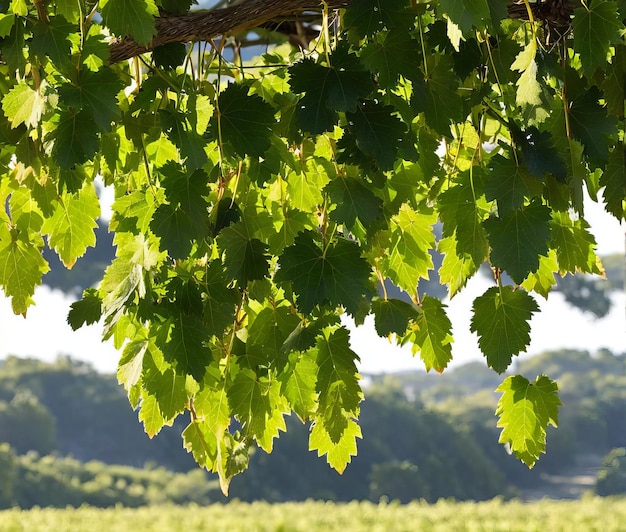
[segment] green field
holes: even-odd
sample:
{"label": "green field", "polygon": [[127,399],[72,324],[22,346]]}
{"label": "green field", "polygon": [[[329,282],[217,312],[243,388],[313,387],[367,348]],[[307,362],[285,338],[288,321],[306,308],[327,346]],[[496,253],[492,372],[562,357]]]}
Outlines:
{"label": "green field", "polygon": [[4,532],[26,531],[31,532],[100,531],[104,532],[183,531],[287,531],[338,530],[347,532],[368,531],[550,531],[615,531],[626,530],[626,499],[588,497],[581,500],[563,501],[542,501],[530,503],[493,501],[477,503],[458,503],[442,501],[432,505],[417,502],[406,505],[392,503],[378,505],[366,502],[343,504],[314,502],[277,504],[257,503],[250,504],[235,502],[226,505],[218,504],[209,507],[185,506],[104,509],[87,508],[61,510],[57,509],[9,510],[0,512],[0,529]]}

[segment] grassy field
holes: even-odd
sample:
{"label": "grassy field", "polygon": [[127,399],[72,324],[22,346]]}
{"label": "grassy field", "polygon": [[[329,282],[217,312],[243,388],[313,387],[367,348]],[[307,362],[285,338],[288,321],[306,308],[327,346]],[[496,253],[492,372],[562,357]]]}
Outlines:
{"label": "grassy field", "polygon": [[10,510],[0,512],[0,529],[4,532],[77,532],[210,531],[290,531],[339,530],[347,532],[370,531],[551,531],[626,531],[626,499],[606,499],[590,497],[575,501],[540,501],[531,503],[492,501],[477,503],[458,503],[443,501],[433,505],[414,503],[408,505],[360,503],[339,504],[315,502],[274,504],[261,503],[247,504],[236,502],[224,505],[218,504],[208,507],[149,507],[137,509],[100,509],[84,507],[79,509],[35,509],[26,511]]}

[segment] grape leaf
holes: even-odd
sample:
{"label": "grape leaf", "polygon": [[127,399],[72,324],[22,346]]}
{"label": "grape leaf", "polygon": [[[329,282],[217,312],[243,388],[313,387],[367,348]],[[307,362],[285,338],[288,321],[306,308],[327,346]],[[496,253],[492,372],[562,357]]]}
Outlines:
{"label": "grape leaf", "polygon": [[317,410],[317,394],[316,387],[318,367],[315,359],[314,352],[310,352],[302,353],[292,353],[289,357],[289,367],[279,377],[283,387],[285,396],[288,400],[292,409],[302,421],[308,420]]}
{"label": "grape leaf", "polygon": [[550,250],[548,256],[541,256],[538,270],[530,274],[527,278],[521,285],[527,292],[534,291],[540,294],[545,298],[547,298],[550,291],[556,283],[554,273],[558,271],[559,269],[557,262],[556,253],[554,250]]}
{"label": "grape leaf", "polygon": [[417,317],[418,313],[414,307],[408,303],[399,299],[377,299],[372,302],[372,309],[375,319],[375,328],[378,335],[384,337],[394,333],[402,337],[406,332],[409,322]]}
{"label": "grape leaf", "polygon": [[604,68],[606,64],[611,45],[619,43],[623,26],[618,15],[616,2],[604,0],[591,0],[588,4],[586,3],[574,10],[574,17],[572,23],[574,38],[574,50],[579,53],[583,68],[587,76],[591,76],[597,68]]}
{"label": "grape leaf", "polygon": [[442,263],[438,273],[441,283],[448,286],[450,298],[454,297],[467,283],[470,277],[477,271],[478,267],[472,258],[469,254],[458,254],[456,236],[444,237],[438,244],[438,251],[444,254]]}
{"label": "grape leaf", "polygon": [[507,159],[500,155],[496,155],[489,162],[490,172],[489,177],[485,186],[485,195],[487,200],[497,202],[499,215],[503,216],[523,206],[526,198],[531,195],[531,191],[534,193],[541,192],[542,187],[540,181],[528,172],[525,167],[518,166],[513,159]]}
{"label": "grape leaf", "polygon": [[97,289],[90,288],[84,291],[81,299],[71,304],[67,319],[67,322],[71,327],[75,331],[84,325],[88,325],[96,323],[100,320],[102,313],[102,300]]}
{"label": "grape leaf", "polygon": [[211,349],[207,343],[209,336],[207,329],[201,318],[195,315],[186,315],[182,313],[173,317],[171,321],[162,326],[169,334],[159,338],[156,344],[162,351],[166,361],[174,365],[178,375],[191,375],[197,382],[201,382],[206,371],[213,358]]}
{"label": "grape leaf", "polygon": [[289,70],[289,83],[294,93],[305,93],[298,102],[296,108],[296,124],[301,130],[316,134],[331,130],[337,119],[337,112],[354,111],[360,98],[366,97],[372,90],[373,84],[370,74],[362,69],[355,60],[356,68],[342,69],[320,65],[310,60],[306,59],[294,65]]}
{"label": "grape leaf", "polygon": [[498,442],[510,444],[513,453],[531,468],[539,458],[541,453],[545,453],[546,443],[546,430],[548,425],[558,426],[558,407],[562,404],[558,396],[558,387],[556,383],[544,375],[540,376],[532,383],[520,375],[508,376],[497,389],[502,395],[498,403],[496,414],[499,418],[497,425],[503,429]]}
{"label": "grape leaf", "polygon": [[607,115],[606,105],[598,103],[602,96],[598,88],[594,86],[578,97],[571,103],[569,112],[571,133],[573,137],[581,142],[584,147],[584,153],[591,163],[598,166],[603,166],[608,162],[609,154],[609,144],[608,139],[612,137],[617,130],[617,117]]}
{"label": "grape leaf", "polygon": [[369,101],[365,101],[359,104],[355,113],[345,113],[351,127],[350,132],[354,137],[357,148],[367,157],[373,159],[381,170],[389,170],[393,168],[396,157],[407,129],[406,125],[394,114],[395,110],[392,106],[385,106]]}
{"label": "grape leaf", "polygon": [[418,350],[427,372],[434,368],[438,373],[442,373],[452,359],[452,349],[451,344],[453,340],[451,332],[452,325],[445,311],[445,306],[439,299],[432,297],[424,297],[421,303],[415,326],[409,338],[413,343],[412,350],[415,355]]}
{"label": "grape leaf", "polygon": [[404,0],[356,0],[349,3],[344,16],[346,25],[353,29],[361,38],[375,33],[382,30],[386,27],[398,27],[406,28],[412,24],[414,17],[406,12],[407,4]]}
{"label": "grape leaf", "polygon": [[539,256],[548,254],[548,244],[550,237],[550,209],[536,201],[528,205],[499,218],[492,217],[484,222],[492,248],[490,257],[493,265],[507,272],[514,281],[519,284],[532,272],[536,271],[539,266]]}
{"label": "grape leaf", "polygon": [[329,183],[325,188],[332,201],[336,206],[330,215],[332,219],[338,223],[346,224],[348,229],[354,227],[357,217],[366,228],[378,219],[382,218],[382,200],[378,197],[360,181],[354,178],[347,177],[345,178],[338,177]]}
{"label": "grape leaf", "polygon": [[25,315],[29,306],[34,303],[33,298],[35,286],[40,285],[42,276],[50,269],[38,248],[30,243],[14,237],[13,240],[6,242],[0,241],[0,285],[3,289],[6,296],[11,298],[11,305],[14,313]]}
{"label": "grape leaf", "polygon": [[100,204],[93,185],[88,183],[82,189],[75,193],[64,192],[59,197],[53,214],[45,222],[42,228],[42,232],[49,235],[49,246],[56,251],[66,267],[71,268],[79,257],[83,256],[87,248],[95,246],[96,238],[94,230],[98,227],[97,219],[100,215]]}
{"label": "grape leaf", "polygon": [[342,473],[351,461],[351,457],[357,455],[357,446],[356,439],[362,437],[361,429],[357,423],[352,419],[348,419],[346,427],[343,432],[340,439],[337,443],[333,442],[326,427],[322,419],[316,419],[310,434],[309,441],[309,451],[317,451],[318,456],[326,455],[328,464],[340,473]]}
{"label": "grape leaf", "polygon": [[5,114],[11,123],[11,127],[16,128],[19,124],[24,124],[29,127],[37,127],[40,121],[45,108],[45,98],[43,94],[43,87],[38,91],[31,88],[25,81],[21,81],[9,90],[4,96],[2,100],[2,108]]}
{"label": "grape leaf", "polygon": [[170,424],[178,414],[183,412],[188,401],[188,397],[185,385],[186,377],[175,373],[171,368],[162,373],[155,368],[150,371],[144,371],[143,376],[143,384],[147,392],[156,398],[159,410],[163,418],[165,424]]}
{"label": "grape leaf", "polygon": [[624,217],[626,199],[626,147],[617,146],[610,155],[608,164],[600,179],[600,185],[604,187],[604,196],[607,211],[619,219]]}
{"label": "grape leaf", "polygon": [[420,214],[410,209],[407,205],[403,205],[398,214],[392,219],[391,228],[391,241],[389,247],[389,255],[383,262],[383,273],[387,276],[398,286],[410,294],[415,294],[417,285],[420,278],[428,279],[428,271],[433,268],[432,258],[429,251],[434,245],[434,235],[432,231],[432,226],[435,221],[435,216],[428,214]]}
{"label": "grape leaf", "polygon": [[202,420],[194,419],[184,430],[182,434],[184,448],[193,455],[194,459],[200,467],[212,469],[212,465],[217,456],[217,441],[215,435]]}
{"label": "grape leaf", "polygon": [[355,363],[358,357],[349,347],[349,331],[342,327],[333,332],[324,331],[317,343],[317,357],[318,375],[316,388],[318,393],[318,410],[316,420],[322,418],[325,430],[333,443],[339,444],[351,418],[357,418],[359,411],[359,404],[364,397],[358,382],[360,378]]}
{"label": "grape leaf", "polygon": [[489,211],[489,205],[485,200],[483,192],[483,183],[477,171],[471,178],[467,172],[461,175],[457,186],[453,186],[439,195],[438,202],[440,219],[443,223],[443,237],[455,236],[456,246],[456,252],[459,257],[470,256],[476,265],[481,264],[487,257],[489,246],[485,229],[482,222]]}
{"label": "grape leaf", "polygon": [[94,122],[100,131],[105,132],[111,130],[111,123],[120,113],[117,98],[117,94],[124,88],[124,84],[114,72],[108,69],[104,69],[94,72],[84,69],[79,72],[75,83],[62,85],[59,89],[59,95],[64,104],[84,111],[91,114]]}
{"label": "grape leaf", "polygon": [[442,12],[447,14],[452,21],[459,26],[463,34],[467,34],[472,28],[481,29],[485,27],[490,20],[490,10],[487,0],[441,0],[440,5]]}
{"label": "grape leaf", "polygon": [[264,278],[269,273],[269,267],[267,251],[268,246],[249,234],[248,228],[244,222],[238,222],[222,230],[217,240],[220,248],[224,254],[224,264],[227,274],[244,286],[250,281]]}
{"label": "grape leaf", "polygon": [[535,59],[537,51],[537,43],[536,39],[532,38],[525,48],[517,56],[514,62],[511,66],[511,70],[519,71],[521,74],[516,83],[517,87],[516,102],[519,106],[526,105],[537,105],[541,104],[541,87],[537,79],[537,64]]}
{"label": "grape leaf", "polygon": [[311,232],[305,232],[297,236],[293,245],[285,249],[279,260],[280,268],[274,277],[277,282],[290,282],[297,297],[296,303],[301,312],[308,313],[317,305],[328,303],[335,306],[343,305],[349,313],[354,314],[358,311],[360,301],[367,289],[370,273],[370,266],[361,256],[359,248],[356,244],[342,239],[330,244],[324,252],[315,241]]}
{"label": "grape leaf", "polygon": [[490,287],[483,295],[476,298],[473,304],[470,330],[478,334],[480,347],[487,360],[487,364],[499,373],[503,373],[510,365],[513,357],[526,349],[530,341],[530,327],[529,322],[533,314],[539,311],[539,307],[533,298],[523,290],[514,290],[512,286]]}
{"label": "grape leaf", "polygon": [[405,31],[399,30],[394,30],[387,32],[381,32],[376,35],[373,41],[362,50],[360,58],[365,67],[369,69],[371,73],[378,75],[378,83],[384,88],[393,88],[397,83],[400,77],[413,78],[418,72],[421,65],[419,43]]}
{"label": "grape leaf", "polygon": [[272,126],[275,122],[274,111],[271,106],[256,94],[248,95],[249,89],[246,85],[230,84],[218,97],[218,107],[219,111],[214,114],[211,120],[212,130],[214,137],[230,143],[237,154],[242,157],[248,155],[261,158],[271,145]]}
{"label": "grape leaf", "polygon": [[149,438],[152,438],[158,434],[163,427],[163,426],[167,424],[161,413],[157,399],[154,395],[149,394],[145,389],[142,389],[141,396],[140,408],[138,416],[139,420],[144,424],[144,429]]}
{"label": "grape leaf", "polygon": [[589,225],[584,219],[573,220],[568,213],[554,212],[552,216],[551,229],[552,237],[550,247],[556,250],[559,270],[562,275],[568,272],[580,272],[602,274],[597,264],[598,260],[594,250],[596,246],[595,237],[588,231]]}
{"label": "grape leaf", "polygon": [[42,61],[48,56],[60,70],[69,66],[71,54],[71,44],[70,35],[76,31],[76,26],[66,21],[63,16],[55,16],[47,23],[41,21],[35,25],[32,39],[30,43],[30,49]]}
{"label": "grape leaf", "polygon": [[87,161],[93,157],[98,150],[99,143],[98,132],[93,126],[93,118],[91,113],[84,110],[76,112],[67,110],[62,112],[58,115],[56,129],[52,129],[44,138],[47,141],[54,141],[52,153],[61,168],[67,170]]}
{"label": "grape leaf", "polygon": [[101,10],[100,10],[104,24],[115,34],[120,37],[130,36],[138,43],[144,45],[148,45],[152,39],[156,32],[154,19],[158,14],[158,9],[154,0],[101,0],[100,3]]}

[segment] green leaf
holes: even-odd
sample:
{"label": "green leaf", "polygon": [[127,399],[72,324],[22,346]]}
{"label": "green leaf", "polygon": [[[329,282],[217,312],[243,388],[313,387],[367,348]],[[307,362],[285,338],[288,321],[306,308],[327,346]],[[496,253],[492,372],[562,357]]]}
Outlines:
{"label": "green leaf", "polygon": [[537,51],[537,42],[535,38],[532,38],[525,48],[517,56],[514,62],[511,66],[511,69],[520,72],[521,74],[516,83],[517,87],[516,102],[519,106],[526,105],[541,105],[541,87],[537,79],[537,73],[538,69],[535,59]]}
{"label": "green leaf", "polygon": [[452,21],[457,24],[464,34],[467,34],[472,28],[481,29],[485,27],[490,21],[490,10],[487,0],[441,0],[440,7],[443,13],[447,14]]}
{"label": "green leaf", "polygon": [[534,291],[540,294],[545,298],[547,298],[549,293],[556,282],[554,274],[559,270],[556,257],[556,253],[552,248],[547,257],[545,256],[540,257],[539,269],[535,272],[530,274],[527,278],[521,285],[527,292]]}
{"label": "green leaf", "polygon": [[245,286],[249,281],[262,279],[269,274],[269,265],[267,252],[268,246],[250,235],[245,222],[238,222],[222,230],[217,240],[220,248],[224,254],[224,264],[226,272],[230,277],[237,280],[241,286]]}
{"label": "green leaf", "polygon": [[66,21],[63,16],[56,16],[46,23],[41,21],[36,24],[33,33],[33,37],[30,43],[30,50],[43,62],[47,56],[59,68],[63,69],[69,66],[71,55],[71,44],[70,35],[76,32],[76,26]]}
{"label": "green leaf", "polygon": [[453,62],[450,57],[434,54],[427,58],[428,74],[422,89],[418,84],[414,88],[415,92],[411,101],[413,108],[418,112],[424,112],[427,125],[441,136],[451,137],[450,129],[451,123],[457,123],[463,121],[464,117],[463,103],[457,91],[459,82],[453,67]]}
{"label": "green leaf", "polygon": [[112,121],[120,115],[117,98],[118,93],[124,88],[124,84],[116,74],[109,69],[104,69],[94,72],[84,69],[79,72],[77,81],[71,84],[62,85],[59,89],[59,96],[64,105],[90,113],[99,130],[105,132],[110,130]]}
{"label": "green leaf", "polygon": [[529,322],[533,314],[539,311],[539,307],[533,298],[523,290],[515,290],[512,286],[490,287],[485,293],[474,300],[470,330],[477,333],[481,350],[486,357],[488,366],[501,373],[507,370],[514,356],[525,350],[530,342],[530,327]]}
{"label": "green leaf", "polygon": [[523,131],[513,124],[509,124],[511,135],[514,141],[521,149],[524,159],[530,173],[538,178],[543,179],[546,173],[551,174],[561,182],[565,182],[566,178],[567,170],[566,166],[555,147],[552,136],[548,131],[539,131],[534,125]]}
{"label": "green leaf", "polygon": [[587,76],[591,77],[597,68],[605,68],[611,45],[619,43],[623,26],[617,11],[617,3],[610,0],[591,0],[575,10],[572,24],[574,36],[574,50],[579,53],[584,71]]}
{"label": "green leaf", "polygon": [[41,277],[50,269],[39,248],[29,242],[25,242],[20,239],[15,238],[9,241],[0,241],[0,284],[6,296],[11,298],[11,304],[13,313],[25,315],[29,306],[34,303],[32,298],[36,286],[41,284]]}
{"label": "green leaf", "polygon": [[550,209],[536,201],[529,205],[516,210],[504,216],[497,218],[493,217],[483,222],[492,248],[490,258],[492,265],[506,271],[518,285],[531,273],[538,270],[540,256],[548,254],[548,243],[550,239]]}
{"label": "green leaf", "polygon": [[95,246],[96,238],[94,230],[98,227],[97,220],[100,215],[100,205],[93,184],[87,182],[80,191],[73,193],[63,192],[58,198],[54,212],[51,217],[47,218],[41,231],[49,235],[49,246],[56,251],[62,261],[67,268],[72,268],[78,258],[84,255],[87,248]]}
{"label": "green leaf", "polygon": [[409,322],[418,316],[417,310],[410,304],[398,299],[377,299],[372,302],[372,309],[375,319],[375,328],[378,335],[382,337],[386,337],[393,333],[403,337],[406,332]]}
{"label": "green leaf", "polygon": [[397,215],[393,217],[390,225],[391,231],[391,240],[388,247],[389,255],[383,261],[383,273],[388,277],[398,286],[410,294],[415,294],[417,285],[420,278],[428,279],[428,271],[433,268],[432,258],[429,251],[434,248],[435,242],[432,227],[436,220],[435,214],[420,214],[410,209],[407,205],[403,205]]}
{"label": "green leaf", "polygon": [[389,170],[393,169],[399,149],[407,130],[406,126],[395,114],[395,109],[391,106],[387,106],[369,101],[363,101],[357,108],[356,113],[345,113],[350,126],[349,132],[353,135],[357,148],[367,157],[373,160],[381,170]]}
{"label": "green leaf", "polygon": [[500,436],[499,442],[509,444],[514,454],[531,469],[541,454],[545,453],[546,443],[546,430],[548,425],[558,426],[558,407],[562,404],[558,395],[558,387],[556,383],[544,375],[540,376],[532,383],[520,375],[515,375],[506,378],[496,391],[502,393],[496,412],[499,417],[497,425],[503,429]]}
{"label": "green leaf", "polygon": [[556,250],[559,269],[560,273],[577,272],[602,274],[597,264],[599,260],[595,252],[596,242],[592,234],[588,231],[589,225],[583,218],[573,220],[568,213],[554,212],[552,215],[551,228],[552,239],[551,237],[550,247]]}
{"label": "green leaf", "polygon": [[193,455],[194,460],[202,467],[210,469],[217,456],[217,441],[215,435],[202,420],[194,419],[185,429],[182,434],[184,448]]}
{"label": "green leaf", "polygon": [[15,128],[21,124],[25,124],[27,127],[34,128],[38,126],[45,108],[46,100],[42,93],[43,86],[39,91],[34,90],[24,81],[20,81],[2,98],[2,106],[4,113],[11,122],[11,127]]}
{"label": "green leaf", "polygon": [[490,206],[485,199],[483,190],[484,186],[480,173],[475,170],[472,175],[468,172],[461,175],[456,184],[440,194],[438,198],[439,215],[443,224],[443,237],[455,236],[457,256],[463,258],[468,254],[477,266],[487,259],[489,244],[483,222],[490,210]]}
{"label": "green leaf", "polygon": [[100,11],[104,23],[113,33],[122,38],[128,36],[133,38],[138,44],[145,45],[149,44],[156,32],[154,19],[158,14],[158,9],[154,0],[101,0],[100,3],[101,10]]}
{"label": "green leaf", "polygon": [[211,120],[214,138],[219,138],[231,144],[237,155],[244,157],[248,155],[261,158],[271,145],[272,126],[275,122],[274,109],[257,94],[249,95],[249,87],[232,83],[219,95],[218,102],[219,113],[215,114]]}
{"label": "green leaf", "polygon": [[379,85],[385,88],[393,88],[397,83],[400,77],[412,78],[419,72],[421,53],[419,42],[414,39],[404,30],[393,30],[389,32],[380,32],[375,37],[362,51],[360,57],[363,64],[372,74],[377,75]]}
{"label": "green leaf", "polygon": [[624,117],[626,110],[626,104],[624,98],[624,94],[626,94],[626,46],[622,45],[615,48],[616,52],[611,64],[609,65],[603,82],[601,86],[607,105],[607,112],[618,117]]}
{"label": "green leaf", "polygon": [[128,392],[141,380],[144,362],[144,357],[150,348],[155,348],[147,338],[139,338],[126,344],[119,362],[117,373],[118,382],[123,385]]}
{"label": "green leaf", "polygon": [[438,272],[441,284],[448,285],[449,294],[451,299],[466,285],[468,280],[477,272],[478,266],[469,254],[459,254],[457,250],[458,246],[455,235],[443,238],[438,244],[438,252],[445,254],[440,268]]}
{"label": "green leaf", "polygon": [[56,129],[52,129],[44,138],[45,141],[54,141],[52,153],[61,168],[68,170],[73,168],[77,165],[86,162],[92,158],[98,150],[99,144],[98,132],[93,126],[93,118],[90,112],[84,111],[75,112],[70,110],[59,113]]}
{"label": "green leaf", "polygon": [[606,204],[606,210],[619,219],[624,218],[626,198],[626,147],[617,146],[610,155],[608,164],[600,179],[600,185],[604,187],[604,197]]}
{"label": "green leaf", "polygon": [[323,419],[323,424],[326,432],[334,444],[339,444],[352,418],[358,417],[359,411],[359,405],[363,398],[362,392],[358,382],[360,378],[355,362],[359,360],[357,355],[350,348],[348,330],[342,327],[333,332],[324,331],[317,343],[317,357],[318,375],[316,388],[318,393],[318,414],[315,420]]}
{"label": "green leaf", "polygon": [[141,395],[140,409],[138,416],[139,420],[144,424],[144,429],[149,438],[152,438],[157,435],[166,423],[161,413],[157,398],[153,395],[149,394],[146,390],[142,390]]}
{"label": "green leaf", "polygon": [[15,13],[4,13],[0,15],[0,38],[4,38],[10,35],[15,21]]}
{"label": "green leaf", "polygon": [[527,198],[541,192],[542,185],[540,181],[528,172],[526,168],[517,165],[513,159],[507,159],[500,155],[496,155],[491,159],[489,164],[490,170],[489,177],[485,186],[485,194],[487,201],[497,201],[499,215],[504,216],[523,206]]}
{"label": "green leaf", "polygon": [[173,259],[182,259],[188,257],[193,246],[193,240],[196,236],[196,227],[187,213],[183,211],[180,207],[169,204],[163,204],[155,211],[150,224],[150,228],[156,236],[160,237],[160,248],[168,253]]}
{"label": "green leaf", "polygon": [[289,83],[294,93],[305,93],[296,105],[296,125],[302,130],[316,135],[332,129],[337,120],[337,112],[355,111],[359,99],[366,97],[373,88],[373,82],[369,73],[361,69],[355,56],[351,55],[355,64],[350,68],[327,67],[306,59],[290,67],[289,72],[290,77]]}
{"label": "green leaf", "polygon": [[171,368],[162,373],[155,368],[153,370],[144,372],[143,384],[149,394],[155,397],[161,414],[165,424],[170,424],[177,415],[183,412],[188,401],[188,397],[185,385],[186,377],[176,374]]}
{"label": "green leaf", "polygon": [[326,455],[328,464],[340,473],[343,473],[348,464],[351,462],[351,457],[357,455],[357,446],[356,439],[362,437],[361,429],[357,423],[351,419],[347,419],[347,424],[338,442],[333,442],[325,425],[323,420],[316,419],[310,434],[309,441],[309,451],[317,451],[318,456]]}
{"label": "green leaf", "polygon": [[386,28],[392,28],[398,26],[406,28],[414,22],[414,16],[407,12],[407,2],[404,0],[356,0],[349,3],[344,16],[344,23],[353,30],[361,37],[365,37],[373,34]]}
{"label": "green leaf", "polygon": [[84,291],[81,299],[71,304],[67,319],[67,322],[71,327],[75,331],[84,325],[88,325],[96,323],[100,320],[102,313],[102,300],[97,289],[90,288]]}
{"label": "green leaf", "polygon": [[279,378],[282,384],[285,396],[287,398],[292,409],[298,416],[303,421],[310,419],[317,409],[317,393],[316,389],[318,366],[315,357],[315,352],[308,352],[302,353],[292,353],[289,357],[289,367]]}
{"label": "green leaf", "polygon": [[338,177],[332,181],[326,186],[325,190],[329,195],[332,201],[336,206],[330,215],[332,219],[338,223],[346,225],[348,229],[353,228],[357,218],[366,227],[383,216],[382,207],[383,201],[379,198],[359,180],[348,177],[344,178]]}
{"label": "green leaf", "polygon": [[613,116],[608,116],[606,104],[600,104],[599,100],[603,97],[597,87],[593,86],[571,103],[569,112],[571,133],[573,137],[581,142],[584,147],[584,153],[591,163],[598,166],[604,166],[608,161],[610,144],[609,139],[613,137],[617,130],[617,119]]}
{"label": "green leaf", "polygon": [[189,116],[179,112],[171,112],[163,109],[159,114],[160,121],[169,138],[176,146],[179,149],[181,158],[185,160],[185,165],[188,171],[192,171],[201,168],[206,162],[208,158],[205,149],[207,142],[203,137],[196,132],[195,127],[189,122]]}
{"label": "green leaf", "polygon": [[347,311],[353,315],[358,311],[360,302],[368,287],[371,268],[361,256],[359,247],[354,243],[341,239],[328,245],[325,251],[318,246],[311,232],[305,232],[297,236],[293,245],[285,249],[279,260],[280,267],[274,278],[278,282],[290,282],[293,290],[297,296],[296,303],[299,310],[304,313],[310,313],[316,305],[330,304],[334,306],[343,305]]}
{"label": "green leaf", "polygon": [[452,325],[445,311],[445,306],[439,299],[425,296],[421,303],[415,326],[409,338],[413,344],[412,348],[414,355],[418,350],[427,372],[434,368],[438,373],[442,373],[452,359],[452,346],[453,338],[451,333]]}
{"label": "green leaf", "polygon": [[212,351],[208,344],[209,336],[206,326],[198,316],[180,313],[164,326],[170,334],[165,338],[159,338],[157,345],[163,353],[165,360],[174,365],[178,375],[190,375],[198,382],[202,381],[207,368],[213,359]]}

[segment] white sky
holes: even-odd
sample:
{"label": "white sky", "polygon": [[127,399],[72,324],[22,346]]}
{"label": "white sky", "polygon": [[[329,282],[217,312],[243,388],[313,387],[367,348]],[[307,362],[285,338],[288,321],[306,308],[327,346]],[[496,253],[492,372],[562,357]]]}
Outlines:
{"label": "white sky", "polygon": [[[51,361],[61,354],[88,361],[101,371],[115,372],[119,355],[110,343],[100,342],[101,327],[96,324],[73,332],[66,322],[67,313],[73,300],[62,293],[44,286],[37,288],[35,296],[36,305],[30,308],[26,319],[12,314],[9,300],[0,295],[0,357],[9,354],[35,357]],[[599,321],[567,305],[560,294],[554,293],[546,301],[536,295],[542,311],[532,318],[532,339],[527,355],[534,355],[550,349],[571,348],[594,350],[605,347],[616,353],[626,352],[626,298],[622,292],[616,295],[611,313]],[[361,357],[361,371],[365,373],[391,372],[408,369],[424,369],[419,358],[413,358],[409,347],[401,348],[392,345],[385,339],[378,337],[373,326],[373,320],[369,319],[364,326],[352,330],[352,347]],[[478,348],[476,336],[469,331],[470,311],[474,298],[483,293],[492,283],[480,274],[470,281],[467,287],[450,302],[447,311],[452,322],[455,341],[453,345],[454,364],[482,358]],[[601,207],[591,203],[587,207],[587,217],[598,243],[598,254],[624,253],[624,228],[614,219],[604,213]]]}

